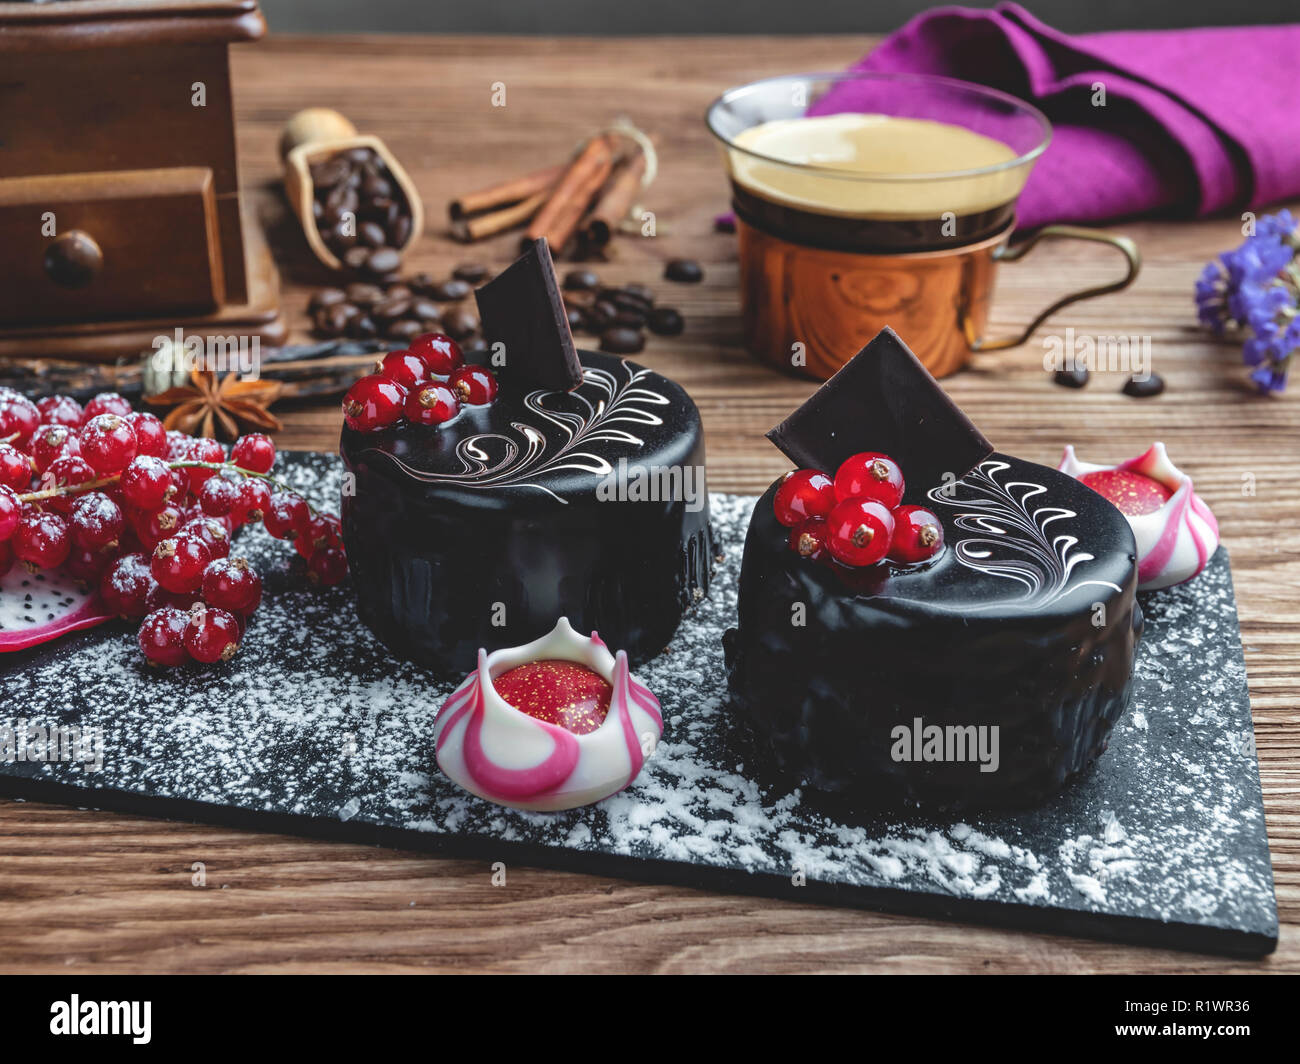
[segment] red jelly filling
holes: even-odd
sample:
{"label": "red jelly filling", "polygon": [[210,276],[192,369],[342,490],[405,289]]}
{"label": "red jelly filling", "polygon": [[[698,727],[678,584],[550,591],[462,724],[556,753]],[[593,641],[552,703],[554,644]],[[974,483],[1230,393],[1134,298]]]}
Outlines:
{"label": "red jelly filling", "polygon": [[576,735],[585,735],[599,728],[607,716],[612,694],[612,686],[596,672],[578,663],[562,660],[544,660],[515,667],[494,678],[493,687],[498,695],[511,706],[537,719],[559,726]]}
{"label": "red jelly filling", "polygon": [[1084,474],[1078,479],[1110,501],[1126,516],[1140,516],[1158,511],[1172,495],[1172,491],[1156,480],[1136,472],[1124,470],[1101,470]]}

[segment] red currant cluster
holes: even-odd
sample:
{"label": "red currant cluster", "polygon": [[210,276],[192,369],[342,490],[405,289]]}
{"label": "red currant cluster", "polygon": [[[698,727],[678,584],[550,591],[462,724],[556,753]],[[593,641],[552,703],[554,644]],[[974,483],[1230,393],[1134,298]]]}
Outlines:
{"label": "red currant cluster", "polygon": [[778,522],[790,528],[789,549],[814,561],[835,561],[851,567],[868,567],[886,558],[901,564],[915,564],[936,556],[943,547],[943,527],[935,514],[921,506],[900,505],[905,489],[902,470],[892,458],[876,452],[863,452],[849,457],[840,466],[833,478],[817,470],[799,470],[788,474],[777,491],[773,504]]}
{"label": "red currant cluster", "polygon": [[70,397],[48,397],[35,403],[13,390],[0,389],[0,577],[18,560],[32,569],[57,569],[98,590],[107,609],[126,618],[143,618],[138,641],[148,661],[161,665],[228,660],[235,652],[250,614],[261,604],[262,579],[243,557],[230,557],[232,536],[243,527],[260,521],[274,538],[293,541],[314,582],[331,586],[346,577],[347,565],[338,518],[313,511],[305,500],[269,476],[277,455],[273,441],[260,433],[239,438],[228,457],[219,441],[168,431],[153,414],[132,412],[129,401],[113,392],[97,396],[83,408]]}
{"label": "red currant cluster", "polygon": [[376,363],[375,373],[360,379],[348,392],[342,404],[346,425],[357,431],[370,432],[391,426],[404,417],[410,423],[420,425],[440,425],[454,418],[464,405],[483,405],[492,401],[498,391],[495,375],[486,367],[465,364],[462,350],[455,341],[442,334],[428,333],[413,338],[408,349],[390,352]]}

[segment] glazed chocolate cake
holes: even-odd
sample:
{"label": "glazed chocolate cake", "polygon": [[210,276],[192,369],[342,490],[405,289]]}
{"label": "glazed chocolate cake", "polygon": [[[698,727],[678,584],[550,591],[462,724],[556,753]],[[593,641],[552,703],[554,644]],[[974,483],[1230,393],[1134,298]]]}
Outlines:
{"label": "glazed chocolate cake", "polygon": [[[713,557],[704,471],[704,442],[698,410],[682,387],[644,367],[607,354],[573,351],[565,317],[552,313],[556,295],[549,252],[541,259],[534,253],[479,293],[486,339],[505,350],[499,394],[488,404],[463,406],[446,424],[425,425],[403,420],[375,432],[343,431],[340,451],[355,488],[343,498],[342,522],[361,618],[391,650],[445,677],[461,677],[475,665],[477,651],[525,644],[552,630],[560,616],[642,661],[664,650],[686,609],[707,592]],[[486,351],[466,356],[470,363],[491,364]],[[581,382],[567,389],[570,373]]]}
{"label": "glazed chocolate cake", "polygon": [[[1141,629],[1134,536],[1121,512],[1097,493],[1056,470],[1005,455],[989,454],[978,433],[950,403],[896,336],[884,332],[811,402],[813,418],[788,422],[773,434],[800,465],[833,470],[855,451],[887,452],[896,458],[908,480],[902,503],[920,505],[942,525],[941,550],[918,564],[880,563],[859,568],[801,555],[774,507],[780,480],[757,502],[748,532],[739,584],[738,625],[725,638],[732,705],[750,724],[769,771],[783,783],[808,786],[851,805],[945,809],[1034,803],[1085,769],[1101,754],[1130,697],[1133,657]],[[835,392],[849,389],[848,414]]]}

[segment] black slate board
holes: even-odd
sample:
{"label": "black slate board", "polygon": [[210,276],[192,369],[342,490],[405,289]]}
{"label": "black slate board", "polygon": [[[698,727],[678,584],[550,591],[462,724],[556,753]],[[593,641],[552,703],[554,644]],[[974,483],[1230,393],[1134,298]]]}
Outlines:
{"label": "black slate board", "polygon": [[[264,573],[268,593],[236,661],[215,671],[150,672],[141,664],[131,629],[116,624],[0,660],[0,791],[3,795],[692,885],[1249,956],[1276,948],[1277,916],[1240,638],[1226,551],[1191,584],[1143,597],[1148,624],[1139,657],[1137,697],[1096,768],[1057,799],[1034,811],[945,822],[873,819],[845,824],[819,812],[798,793],[765,793],[746,775],[747,737],[725,708],[720,633],[735,620],[735,578],[752,498],[714,495],[714,523],[726,556],[711,596],[688,617],[666,654],[636,672],[663,700],[665,738],[633,787],[597,807],[558,815],[504,810],[464,795],[439,774],[433,760],[432,719],[449,688],[390,658],[355,618],[348,588],[312,589],[292,551],[256,529],[237,545]],[[2,728],[19,717],[32,724],[102,726],[107,754],[99,772],[68,762],[4,761]],[[335,510],[342,469],[332,455],[286,455],[285,477],[317,501]]]}

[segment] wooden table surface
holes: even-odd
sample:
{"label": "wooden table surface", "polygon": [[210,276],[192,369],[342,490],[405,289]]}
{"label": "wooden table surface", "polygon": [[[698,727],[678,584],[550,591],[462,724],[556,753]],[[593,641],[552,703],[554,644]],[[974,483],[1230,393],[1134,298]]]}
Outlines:
{"label": "wooden table surface", "polygon": [[[1089,459],[1121,459],[1162,439],[1217,513],[1234,566],[1282,929],[1276,955],[1253,962],[700,891],[519,867],[497,888],[485,864],[29,803],[0,802],[0,971],[618,971],[1151,972],[1300,970],[1300,678],[1300,572],[1297,396],[1259,398],[1247,388],[1234,350],[1213,344],[1196,330],[1190,288],[1203,260],[1240,240],[1237,219],[1186,223],[1136,223],[1116,227],[1139,241],[1146,265],[1132,290],[1069,308],[1048,324],[1047,331],[1148,336],[1167,393],[1147,402],[1122,397],[1118,375],[1098,375],[1082,393],[1055,387],[1041,370],[1042,343],[986,357],[944,384],[1001,450],[1053,465],[1067,441]],[[610,282],[645,281],[684,313],[689,327],[684,337],[652,340],[640,360],[682,382],[699,404],[707,428],[710,484],[714,490],[760,492],[787,464],[761,435],[809,394],[813,386],[757,368],[740,348],[734,239],[712,232],[712,217],[726,207],[725,179],[701,118],[706,104],[725,87],[771,73],[840,68],[871,46],[867,37],[552,40],[488,38],[272,38],[237,50],[233,61],[243,178],[266,223],[285,279],[284,306],[298,337],[305,338],[307,292],[324,279],[285,219],[274,146],[284,118],[304,105],[333,105],[385,141],[412,172],[433,222],[407,266],[440,274],[466,258],[504,265],[515,236],[466,250],[439,231],[451,196],[557,160],[580,138],[623,114],[659,137],[663,170],[649,197],[659,236],[618,240],[618,261],[598,268]],[[1117,266],[1103,249],[1041,248],[1028,263],[1002,268],[993,326],[998,331],[1022,324],[1061,291],[1112,276]],[[335,403],[287,412],[282,447],[334,449],[341,415]],[[695,256],[708,271],[703,286],[677,286],[659,280],[663,259]],[[207,887],[191,886],[193,862],[206,865]],[[505,83],[506,107],[492,107],[493,83]]]}

